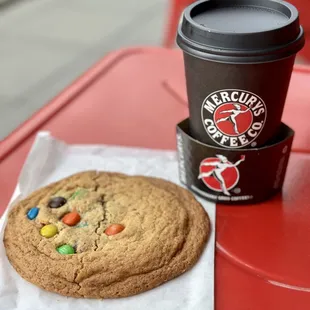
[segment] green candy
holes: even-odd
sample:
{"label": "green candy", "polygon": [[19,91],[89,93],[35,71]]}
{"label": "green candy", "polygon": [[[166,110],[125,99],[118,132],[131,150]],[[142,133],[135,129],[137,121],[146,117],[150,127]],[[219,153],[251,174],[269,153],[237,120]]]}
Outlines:
{"label": "green candy", "polygon": [[88,224],[83,222],[79,224],[75,227],[81,228],[89,226],[88,225]]}
{"label": "green candy", "polygon": [[80,189],[76,190],[73,194],[69,199],[70,200],[72,200],[78,198],[82,198],[87,192],[87,190],[82,188],[83,189]]}
{"label": "green candy", "polygon": [[57,248],[58,253],[62,254],[63,255],[67,255],[74,254],[75,252],[74,248],[71,246],[67,244],[60,246]]}

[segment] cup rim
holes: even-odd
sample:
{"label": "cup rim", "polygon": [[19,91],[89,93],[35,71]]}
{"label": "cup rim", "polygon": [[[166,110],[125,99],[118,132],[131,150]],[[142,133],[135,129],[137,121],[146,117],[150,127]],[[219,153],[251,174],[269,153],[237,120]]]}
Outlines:
{"label": "cup rim", "polygon": [[[188,138],[196,143],[200,144],[202,146],[210,148],[215,150],[222,151],[230,152],[238,154],[238,153],[251,152],[257,152],[272,148],[279,145],[292,138],[295,134],[294,130],[287,125],[281,121],[279,133],[280,132],[284,133],[282,134],[284,135],[280,138],[278,133],[278,135],[275,142],[270,142],[265,145],[260,147],[246,148],[226,148],[213,145],[202,142],[197,139],[194,138],[185,127],[189,127],[189,118],[186,119],[177,124],[177,127],[181,129],[183,132]],[[285,131],[285,133],[282,132]]]}
{"label": "cup rim", "polygon": [[[285,1],[275,2],[279,5],[289,9],[291,14],[288,20],[283,26],[265,31],[239,33],[235,33],[227,31],[222,31],[202,26],[193,19],[191,15],[193,9],[205,4],[210,3],[210,0],[200,0],[187,7],[182,14],[178,28],[177,43],[184,52],[198,58],[220,62],[231,63],[248,63],[269,62],[278,60],[292,56],[302,49],[305,43],[303,27],[299,25],[299,17],[298,10],[291,4]],[[267,46],[260,48],[243,48],[229,47],[229,44],[235,40],[239,45],[247,41],[247,45],[252,39],[253,43],[255,39],[264,40],[264,36],[269,36],[269,41],[277,36],[283,40],[285,33],[289,33],[293,39],[283,44],[271,46]],[[264,3],[276,3],[272,0],[264,0]],[[222,46],[215,46],[214,43],[222,42]],[[242,2],[244,0],[233,0],[236,1]],[[263,0],[251,0],[254,2]],[[195,40],[190,37],[191,33]],[[219,4],[222,1],[217,0]],[[232,5],[233,1],[229,3]],[[297,30],[299,31],[297,36]]]}

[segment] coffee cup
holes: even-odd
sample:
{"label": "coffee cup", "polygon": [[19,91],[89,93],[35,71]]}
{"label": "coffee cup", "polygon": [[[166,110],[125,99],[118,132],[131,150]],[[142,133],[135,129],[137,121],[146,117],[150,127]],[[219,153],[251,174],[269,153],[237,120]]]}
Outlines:
{"label": "coffee cup", "polygon": [[232,149],[262,147],[277,134],[281,126],[281,120],[296,54],[304,46],[304,33],[299,21],[298,11],[294,6],[284,1],[264,0],[205,0],[196,2],[185,9],[178,29],[177,42],[183,51],[189,107],[189,120],[190,134],[196,139],[209,145]]}

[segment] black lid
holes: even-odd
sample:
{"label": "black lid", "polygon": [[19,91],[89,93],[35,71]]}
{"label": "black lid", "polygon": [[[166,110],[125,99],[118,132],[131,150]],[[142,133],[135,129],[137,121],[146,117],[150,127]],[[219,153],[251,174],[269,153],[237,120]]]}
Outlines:
{"label": "black lid", "polygon": [[268,0],[205,0],[196,2],[185,9],[179,26],[177,40],[178,45],[186,52],[200,58],[224,62],[236,62],[240,63],[255,62],[263,62],[272,61],[290,56],[298,52],[304,46],[304,37],[303,30],[299,23],[299,17],[297,9],[292,5],[284,1]]}

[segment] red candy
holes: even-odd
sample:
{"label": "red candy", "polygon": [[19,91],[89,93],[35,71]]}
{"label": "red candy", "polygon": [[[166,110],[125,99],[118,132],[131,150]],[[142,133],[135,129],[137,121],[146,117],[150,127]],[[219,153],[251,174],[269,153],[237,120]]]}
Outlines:
{"label": "red candy", "polygon": [[69,226],[75,226],[81,219],[80,215],[76,212],[69,212],[71,213],[67,213],[62,219],[63,223]]}
{"label": "red candy", "polygon": [[124,230],[126,228],[123,225],[119,224],[114,224],[110,225],[105,231],[105,234],[109,236],[117,234]]}

